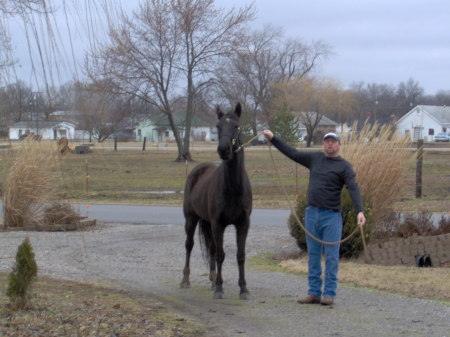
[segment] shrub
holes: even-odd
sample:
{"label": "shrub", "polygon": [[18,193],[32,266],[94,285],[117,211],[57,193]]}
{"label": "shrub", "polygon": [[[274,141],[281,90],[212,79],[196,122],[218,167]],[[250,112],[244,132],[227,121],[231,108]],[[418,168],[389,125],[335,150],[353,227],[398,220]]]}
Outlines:
{"label": "shrub", "polygon": [[29,136],[17,149],[8,153],[7,159],[9,166],[3,181],[3,195],[4,223],[6,227],[37,226],[51,220],[50,224],[54,223],[56,218],[61,219],[71,219],[75,217],[74,213],[68,206],[62,207],[58,200],[57,194],[58,190],[55,184],[61,157],[54,142],[42,141],[35,141]]}
{"label": "shrub", "polygon": [[399,224],[397,232],[399,237],[409,237],[415,234],[422,235],[432,235],[435,228],[433,222],[431,218],[431,213],[425,210],[421,210],[416,214],[408,214],[404,217],[403,221]]}
{"label": "shrub", "polygon": [[436,231],[436,235],[445,234],[450,233],[450,218],[442,216],[438,223],[438,225]]}
{"label": "shrub", "polygon": [[[353,206],[349,192],[345,188],[342,195],[342,208],[343,226],[342,237],[343,239],[349,236],[355,229],[357,225],[356,218],[357,213]],[[364,247],[361,238],[359,229],[350,239],[341,244],[340,251],[341,257],[349,258],[359,256]],[[298,223],[294,215],[291,214],[288,220],[288,222],[290,233],[296,240],[298,247],[302,250],[306,251],[306,235],[304,231]],[[304,193],[297,196],[296,212],[297,216],[304,226],[305,223],[305,209],[307,205],[306,194]],[[365,215],[368,221],[364,227],[365,240],[370,238],[372,218],[371,214],[371,210],[369,206],[370,202],[366,201],[365,204]]]}
{"label": "shrub", "polygon": [[441,218],[437,224],[433,223],[431,211],[423,210],[419,210],[417,213],[405,215],[399,212],[389,212],[379,219],[376,225],[376,229],[373,234],[373,239],[384,239],[392,237],[409,237],[414,235],[425,236],[430,236],[450,233],[450,219],[443,216]]}
{"label": "shrub", "polygon": [[33,281],[37,275],[38,268],[35,259],[34,253],[28,237],[26,237],[23,242],[18,248],[16,256],[16,260],[12,270],[8,277],[8,286],[6,294],[10,299],[11,304],[14,308],[18,308],[20,309],[26,307],[28,299],[29,289]]}
{"label": "shrub", "polygon": [[75,212],[70,204],[55,203],[49,206],[44,209],[44,214],[43,216],[45,224],[51,225],[60,224],[70,224],[79,222],[82,217]]}

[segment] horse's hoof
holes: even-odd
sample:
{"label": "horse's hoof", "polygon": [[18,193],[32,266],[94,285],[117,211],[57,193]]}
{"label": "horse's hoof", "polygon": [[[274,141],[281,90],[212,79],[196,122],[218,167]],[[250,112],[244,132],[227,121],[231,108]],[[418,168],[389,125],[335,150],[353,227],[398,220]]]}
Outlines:
{"label": "horse's hoof", "polygon": [[182,283],[181,281],[180,288],[190,288],[190,282],[183,281]]}
{"label": "horse's hoof", "polygon": [[224,299],[224,294],[221,292],[215,292],[213,296],[213,299]]}
{"label": "horse's hoof", "polygon": [[239,298],[242,300],[250,300],[251,298],[250,293],[246,292],[247,293],[240,293]]}

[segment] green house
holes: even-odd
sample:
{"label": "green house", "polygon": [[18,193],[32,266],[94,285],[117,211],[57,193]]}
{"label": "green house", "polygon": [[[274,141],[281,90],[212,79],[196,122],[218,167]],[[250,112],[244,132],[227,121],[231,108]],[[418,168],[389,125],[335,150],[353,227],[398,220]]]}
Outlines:
{"label": "green house", "polygon": [[[168,119],[166,115],[160,115],[156,116],[153,116],[139,123],[135,129],[135,140],[140,142],[144,140],[144,136],[148,142],[168,142],[175,141],[175,138],[171,127],[170,127]],[[191,135],[191,140],[198,141],[212,141],[217,140],[217,133],[215,128],[209,123],[198,117],[194,117],[192,120]],[[185,120],[185,113],[179,112],[174,113],[174,120],[176,125],[180,131],[180,136],[184,138]]]}

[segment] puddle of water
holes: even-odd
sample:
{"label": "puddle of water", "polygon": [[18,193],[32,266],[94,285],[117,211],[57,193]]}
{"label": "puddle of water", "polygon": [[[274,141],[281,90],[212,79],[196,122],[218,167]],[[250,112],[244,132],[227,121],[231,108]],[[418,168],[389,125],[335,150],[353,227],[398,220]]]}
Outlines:
{"label": "puddle of water", "polygon": [[251,185],[262,185],[269,184],[273,184],[273,181],[255,181],[251,183],[253,184]]}
{"label": "puddle of water", "polygon": [[166,190],[164,191],[123,191],[121,192],[127,193],[144,194],[180,194],[184,193],[184,191],[176,191]]}

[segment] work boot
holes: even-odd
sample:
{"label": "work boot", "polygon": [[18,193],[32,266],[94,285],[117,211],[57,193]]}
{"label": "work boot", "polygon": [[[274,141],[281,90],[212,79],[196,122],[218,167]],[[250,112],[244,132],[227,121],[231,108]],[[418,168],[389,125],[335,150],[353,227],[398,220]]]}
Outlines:
{"label": "work boot", "polygon": [[298,303],[303,304],[319,304],[320,302],[320,297],[310,294],[307,295],[307,296],[303,298],[299,298],[297,301]]}
{"label": "work boot", "polygon": [[323,296],[320,302],[323,305],[333,305],[334,301],[335,300],[331,297],[327,296]]}

